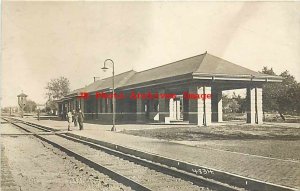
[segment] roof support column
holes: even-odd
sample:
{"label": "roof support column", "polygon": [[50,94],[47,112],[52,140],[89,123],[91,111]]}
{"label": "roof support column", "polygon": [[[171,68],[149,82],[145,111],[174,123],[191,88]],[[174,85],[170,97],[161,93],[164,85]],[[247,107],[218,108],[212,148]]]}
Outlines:
{"label": "roof support column", "polygon": [[169,101],[169,114],[170,120],[172,120],[176,119],[175,114],[177,113],[173,110],[175,109],[174,104],[175,103],[173,98],[170,98]]}
{"label": "roof support column", "polygon": [[92,118],[95,119],[97,118],[97,100],[96,95],[95,97],[94,95],[90,97],[91,101],[92,114]]}
{"label": "roof support column", "polygon": [[68,105],[68,112],[71,111],[71,100],[69,100],[67,101]]}
{"label": "roof support column", "polygon": [[104,120],[111,123],[112,121],[113,112],[112,111],[112,99],[110,98],[106,98],[103,100],[105,100],[104,104],[105,102],[106,113],[104,117],[106,119]]}
{"label": "roof support column", "polygon": [[83,98],[80,98],[79,101],[79,107],[83,113],[85,112],[84,107],[85,109],[84,105],[84,101],[85,102]]}
{"label": "roof support column", "polygon": [[262,96],[262,88],[256,88],[256,93],[257,97],[256,95],[257,105],[257,124],[262,124],[263,122],[263,111]]}
{"label": "roof support column", "polygon": [[73,110],[76,110],[76,98],[73,98]]}
{"label": "roof support column", "polygon": [[[164,98],[159,98],[158,101],[159,101],[158,105],[159,117],[159,121],[164,122],[165,122],[165,117],[168,117],[169,115],[169,113],[166,106],[166,99]],[[163,89],[158,91],[159,95],[164,94],[165,94],[165,90]]]}
{"label": "roof support column", "polygon": [[256,124],[262,124],[263,122],[262,102],[262,88],[252,87],[248,87],[247,90],[247,123]]}
{"label": "roof support column", "polygon": [[222,90],[217,89],[213,89],[212,94],[212,121],[215,122],[222,122],[223,120],[222,103]]}
{"label": "roof support column", "polygon": [[101,103],[103,103],[102,99],[103,100],[102,98],[98,98],[98,113],[103,113],[103,104]]}
{"label": "roof support column", "polygon": [[105,98],[102,98],[101,101],[102,102],[101,105],[102,109],[102,113],[107,113],[107,102]]}
{"label": "roof support column", "polygon": [[[195,99],[191,97],[189,97],[189,122],[191,123],[195,123],[199,126],[207,126],[211,124],[211,99],[205,99],[200,97],[197,99]],[[211,87],[205,86],[190,86],[189,89],[189,95],[195,95],[197,94],[200,95],[198,96],[211,94]]]}
{"label": "roof support column", "polygon": [[112,99],[108,98],[106,98],[107,109],[107,113],[112,114]]}
{"label": "roof support column", "polygon": [[181,100],[179,99],[177,99],[175,103],[176,109],[175,108],[176,112],[176,116],[175,114],[176,120],[182,119],[180,118],[181,116],[181,112],[180,108]]}
{"label": "roof support column", "polygon": [[137,120],[139,122],[145,122],[145,111],[144,113],[145,109],[144,107],[143,100],[141,98],[137,98],[136,100],[137,104],[136,103],[137,110],[136,108]]}
{"label": "roof support column", "polygon": [[61,116],[62,112],[63,112],[62,105],[61,103],[58,103],[58,111],[57,115],[60,116]]}
{"label": "roof support column", "polygon": [[94,97],[95,101],[95,118],[97,118],[98,120],[99,106],[99,100],[96,96]]}
{"label": "roof support column", "polygon": [[[212,113],[211,108],[211,87],[206,86],[206,88],[204,85],[203,90],[203,94],[205,95],[205,99],[198,99],[203,101],[204,109],[204,121],[203,125],[205,126],[209,126],[211,123],[211,118],[212,114],[210,113]],[[207,96],[207,95],[210,95],[208,99]]]}

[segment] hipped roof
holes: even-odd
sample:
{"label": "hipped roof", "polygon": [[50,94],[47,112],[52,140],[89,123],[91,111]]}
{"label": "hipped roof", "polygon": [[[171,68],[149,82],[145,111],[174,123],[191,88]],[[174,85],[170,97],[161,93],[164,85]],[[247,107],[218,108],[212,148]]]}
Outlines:
{"label": "hipped roof", "polygon": [[[243,78],[244,79],[258,79],[268,81],[281,81],[282,77],[270,75],[260,73],[235,64],[218,57],[211,55],[206,52],[206,53],[192,57],[181,60],[175,62],[150,69],[143,71],[137,72],[133,70],[122,73],[115,76],[115,87],[116,89],[124,87],[133,87],[145,83],[150,83],[156,81],[184,75],[190,75],[192,79],[197,77],[197,79],[201,79],[201,77],[211,77],[214,79],[219,79],[217,77],[223,77],[219,80],[226,80]],[[99,80],[85,87],[72,91],[67,97],[74,95],[76,95],[81,92],[92,92],[108,90],[112,87],[112,77]]]}

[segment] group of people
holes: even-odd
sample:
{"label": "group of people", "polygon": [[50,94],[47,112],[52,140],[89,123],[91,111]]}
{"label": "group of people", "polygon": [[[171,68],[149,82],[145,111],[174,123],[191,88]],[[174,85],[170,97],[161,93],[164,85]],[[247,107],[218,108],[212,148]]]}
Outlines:
{"label": "group of people", "polygon": [[74,127],[77,127],[77,124],[79,124],[79,130],[83,130],[83,125],[84,115],[80,108],[78,111],[73,110],[72,112],[70,111],[68,112],[66,116],[68,123],[68,131],[71,131],[70,126],[71,128],[71,124],[72,122],[74,123]]}

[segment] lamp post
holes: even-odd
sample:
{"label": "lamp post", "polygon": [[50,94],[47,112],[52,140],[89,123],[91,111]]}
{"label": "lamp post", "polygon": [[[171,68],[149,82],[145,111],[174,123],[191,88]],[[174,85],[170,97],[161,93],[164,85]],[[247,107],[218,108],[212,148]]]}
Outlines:
{"label": "lamp post", "polygon": [[107,67],[106,66],[107,62],[112,63],[112,76],[113,74],[112,79],[112,95],[113,93],[112,100],[113,118],[112,123],[113,121],[113,128],[112,126],[111,131],[116,131],[115,122],[115,92],[114,94],[115,90],[114,77],[115,77],[114,72],[114,64],[113,60],[109,59],[107,59],[104,61],[104,65],[103,68],[100,69],[103,69],[105,71],[109,68]]}

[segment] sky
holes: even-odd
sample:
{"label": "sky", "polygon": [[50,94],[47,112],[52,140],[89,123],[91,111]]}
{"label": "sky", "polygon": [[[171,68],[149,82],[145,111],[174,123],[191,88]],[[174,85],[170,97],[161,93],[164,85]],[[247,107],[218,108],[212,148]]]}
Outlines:
{"label": "sky", "polygon": [[3,107],[17,105],[17,95],[23,91],[32,100],[40,104],[45,104],[46,85],[51,79],[63,76],[70,80],[71,89],[76,89],[92,83],[94,75],[101,78],[109,77],[112,73],[108,72],[104,73],[101,68],[105,59],[109,58],[114,61],[116,74],[133,69],[139,71],[155,67],[200,54],[206,52],[247,68],[260,72],[264,66],[272,67],[277,74],[287,70],[300,82],[300,2],[124,2],[54,1],[42,2],[2,1],[2,27],[1,44],[2,48],[1,63],[1,103]]}

